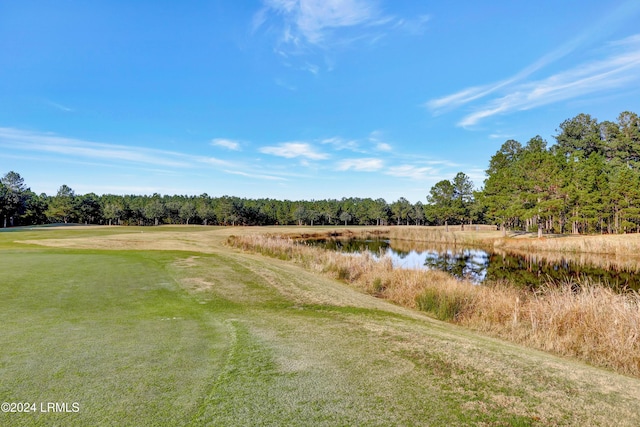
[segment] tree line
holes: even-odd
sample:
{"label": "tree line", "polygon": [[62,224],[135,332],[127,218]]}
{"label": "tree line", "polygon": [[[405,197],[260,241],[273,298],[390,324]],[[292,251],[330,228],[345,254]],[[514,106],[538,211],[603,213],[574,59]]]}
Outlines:
{"label": "tree line", "polygon": [[[200,224],[207,225],[349,225],[428,225],[446,222],[455,223],[472,219],[458,202],[452,212],[453,217],[442,219],[441,208],[420,202],[412,203],[403,197],[390,204],[385,199],[352,198],[304,201],[277,200],[268,198],[250,199],[230,196],[214,197],[204,194],[197,196],[173,195],[98,195],[94,193],[78,195],[67,185],[62,185],[54,196],[33,193],[25,184],[24,179],[16,172],[12,171],[0,178],[0,216],[4,227],[11,226],[53,223],[72,223],[118,225]],[[473,182],[461,172],[456,177],[454,188],[463,183],[464,193],[459,200],[469,204],[473,199]],[[435,204],[440,203],[440,199],[434,199]]]}
{"label": "tree line", "polygon": [[0,217],[5,227],[10,226],[55,223],[71,223],[121,225],[197,224],[210,225],[372,225],[409,224],[423,225],[428,223],[423,203],[412,204],[404,198],[389,204],[384,199],[358,198],[343,198],[339,200],[297,201],[269,199],[251,199],[228,196],[214,197],[204,194],[197,196],[171,195],[97,195],[93,193],[78,195],[67,185],[62,185],[55,196],[36,194],[27,188],[22,177],[13,170],[0,179]]}
{"label": "tree line", "polygon": [[67,185],[62,185],[55,196],[32,193],[18,173],[12,170],[0,178],[0,217],[3,227],[63,222],[118,225],[198,224],[209,225],[439,225],[485,223],[497,224],[504,229],[535,231],[539,233],[619,233],[640,231],[640,120],[634,112],[622,112],[615,121],[599,122],[587,114],[580,114],[560,124],[555,144],[551,146],[538,135],[523,144],[514,140],[507,140],[490,159],[483,188],[475,190],[472,180],[461,171],[451,180],[441,180],[433,186],[426,197],[426,203],[411,203],[403,197],[389,204],[385,199],[357,198],[299,201],[268,199],[249,199],[230,196],[214,197],[204,194],[198,196],[170,195],[97,195],[93,193],[78,195]]}

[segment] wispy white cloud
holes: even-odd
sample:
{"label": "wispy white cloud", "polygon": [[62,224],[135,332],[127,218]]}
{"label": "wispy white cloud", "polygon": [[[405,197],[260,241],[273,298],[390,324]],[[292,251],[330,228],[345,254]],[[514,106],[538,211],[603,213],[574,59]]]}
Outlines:
{"label": "wispy white cloud", "polygon": [[640,34],[636,34],[631,36],[630,36],[620,40],[616,40],[609,43],[608,46],[613,48],[618,47],[625,47],[623,48],[631,47],[632,49],[637,48],[640,43]]}
{"label": "wispy white cloud", "polygon": [[13,150],[33,152],[44,154],[62,155],[67,159],[73,158],[90,159],[95,162],[99,162],[143,164],[161,167],[182,168],[191,168],[196,165],[231,166],[229,162],[212,157],[190,155],[178,152],[123,145],[92,142],[45,133],[34,132],[11,128],[0,128],[0,146]]}
{"label": "wispy white cloud", "polygon": [[503,133],[499,132],[496,132],[489,135],[490,140],[491,139],[507,139],[512,138],[515,136],[512,134]]}
{"label": "wispy white cloud", "polygon": [[392,150],[392,146],[390,144],[382,142],[377,142],[379,143],[376,143],[375,149],[379,151],[390,151]]}
{"label": "wispy white cloud", "polygon": [[614,44],[620,49],[603,59],[580,64],[568,70],[550,76],[544,79],[515,85],[510,85],[502,96],[491,99],[483,104],[474,112],[464,117],[458,124],[463,127],[471,126],[476,124],[483,119],[494,115],[530,109],[549,104],[580,97],[598,92],[625,89],[630,83],[640,82],[640,37],[634,36]]}
{"label": "wispy white cloud", "polygon": [[499,88],[505,85],[501,82],[493,85],[480,86],[467,88],[455,93],[442,97],[430,100],[426,102],[425,106],[437,114],[442,112],[451,110],[483,97],[493,92]]}
{"label": "wispy white cloud", "polygon": [[428,166],[423,166],[409,165],[405,164],[405,165],[394,166],[389,168],[385,173],[392,176],[421,180],[431,178],[438,174],[439,170],[435,168]]}
{"label": "wispy white cloud", "polygon": [[422,35],[425,31],[427,27],[427,23],[431,20],[431,15],[421,15],[414,18],[404,19],[399,19],[395,22],[394,27],[405,31],[410,34],[415,35]]}
{"label": "wispy white cloud", "polygon": [[381,140],[382,136],[382,132],[378,131],[372,131],[368,137],[360,139],[348,139],[338,136],[319,140],[323,144],[330,145],[332,149],[338,151],[347,150],[359,153],[386,152],[392,151],[393,147],[389,144]]}
{"label": "wispy white cloud", "polygon": [[424,160],[423,163],[428,165],[435,166],[445,166],[451,168],[458,168],[462,166],[461,164],[457,163],[447,160]]}
{"label": "wispy white cloud", "polygon": [[[325,53],[331,49],[350,47],[359,42],[374,44],[383,36],[385,31],[393,29],[394,18],[383,14],[377,0],[262,0],[263,7],[254,14],[251,26],[253,34],[262,28],[267,34],[277,33],[277,39],[274,51],[283,58],[289,60],[294,56],[315,54],[319,51]],[[305,61],[299,68],[317,75],[321,68],[317,63]],[[329,59],[330,63],[326,65],[327,70],[333,69],[333,61]]]}
{"label": "wispy white cloud", "polygon": [[312,74],[316,75],[319,73],[320,69],[321,68],[317,65],[312,63],[307,62],[300,68],[304,71],[307,71],[311,73]]}
{"label": "wispy white cloud", "polygon": [[393,146],[383,141],[383,132],[379,130],[375,130],[370,133],[368,138],[369,142],[373,144],[376,151],[391,151]]}
{"label": "wispy white cloud", "polygon": [[[0,141],[0,147],[4,148],[2,155],[3,158],[7,159],[26,160],[33,163],[40,162],[44,164],[50,164],[54,161],[59,164],[66,164],[73,165],[70,167],[85,166],[100,168],[107,167],[113,169],[131,169],[131,164],[123,163],[106,163],[98,159],[92,159],[82,160],[78,158],[66,157],[61,156],[53,159],[50,155],[45,152],[42,153],[38,152],[26,154],[11,154],[7,152],[16,148],[9,145],[4,145]],[[135,170],[139,172],[145,172],[149,174],[159,175],[166,175],[177,174],[177,170],[165,167],[143,166],[136,163]]]}
{"label": "wispy white cloud", "polygon": [[[473,124],[482,119],[496,114],[509,112],[515,109],[526,109],[525,102],[519,102],[515,100],[534,92],[532,99],[537,100],[536,91],[536,82],[527,83],[526,79],[537,72],[580,49],[599,40],[603,40],[625,21],[636,19],[640,10],[640,4],[635,0],[626,0],[611,8],[609,13],[596,23],[586,26],[584,31],[510,77],[490,84],[465,88],[455,93],[431,100],[424,104],[435,114],[452,110],[486,97],[495,93],[499,94],[497,99],[493,99],[473,113],[463,119],[459,124],[463,126]],[[562,91],[562,83],[557,85],[553,84],[554,80],[560,80],[573,74],[585,82],[589,80],[588,76],[582,75],[578,72],[581,67],[590,67],[594,77],[601,73],[593,65],[598,63],[593,61],[587,62],[583,61],[582,65],[567,71],[562,71],[553,76],[536,81],[542,86],[551,83],[550,87],[556,87],[558,96],[553,102],[581,95],[579,85],[573,86],[573,93],[569,90]],[[610,43],[610,47],[621,47],[629,52],[638,51],[638,36],[636,35],[621,41]],[[588,93],[608,88],[601,79]],[[599,61],[600,65],[617,61],[614,54],[605,59]],[[612,81],[613,87],[619,87],[623,79],[617,79],[618,84]],[[631,76],[634,71],[629,70],[627,77]],[[541,105],[533,102],[531,108]]]}
{"label": "wispy white cloud", "polygon": [[304,42],[318,45],[326,41],[328,32],[335,28],[350,27],[374,22],[380,18],[380,14],[377,5],[369,0],[264,0],[266,10],[262,9],[254,19],[254,29],[266,21],[264,16],[268,10],[280,16],[284,20],[283,41],[287,43],[299,44]]}
{"label": "wispy white cloud", "polygon": [[312,160],[321,160],[326,159],[330,156],[328,154],[316,151],[310,144],[303,142],[286,142],[276,145],[278,146],[269,146],[260,148],[260,152],[277,156],[288,158],[295,158],[299,157]]}
{"label": "wispy white cloud", "polygon": [[514,75],[510,77],[490,84],[466,88],[458,92],[428,101],[425,106],[435,113],[439,113],[457,108],[524,80],[536,72],[557,61],[569,55],[587,43],[607,34],[621,21],[637,14],[639,7],[635,0],[628,0],[614,9],[597,24],[587,27],[584,31],[537,60]]}
{"label": "wispy white cloud", "polygon": [[630,0],[620,4],[599,22],[586,28],[583,32],[542,57],[512,76],[489,84],[465,88],[457,92],[427,101],[424,105],[435,114],[439,114],[456,109],[471,103],[478,104],[474,112],[465,116],[458,124],[464,127],[476,124],[483,119],[496,115],[532,108],[606,90],[619,89],[630,82],[638,80],[638,52],[640,45],[639,36],[635,35],[621,41],[610,43],[606,51],[606,57],[584,62],[570,69],[566,69],[549,76],[531,81],[530,77],[555,62],[572,54],[586,45],[605,38],[621,21],[632,19],[640,12],[640,6],[636,1]]}
{"label": "wispy white cloud", "polygon": [[220,138],[216,138],[211,141],[211,145],[214,146],[222,147],[227,149],[235,151],[239,151],[240,149],[240,143],[237,141],[228,139]]}
{"label": "wispy white cloud", "polygon": [[480,99],[525,79],[539,70],[574,51],[584,40],[586,36],[582,35],[564,44],[550,53],[544,56],[509,78],[485,85],[469,87],[455,93],[428,101],[425,106],[436,113],[439,113],[452,110],[474,101]]}
{"label": "wispy white cloud", "polygon": [[332,137],[330,138],[326,138],[320,141],[323,144],[328,144],[335,150],[339,151],[344,150],[348,150],[356,152],[361,152],[358,141],[350,139],[346,139],[339,137]]}
{"label": "wispy white cloud", "polygon": [[262,6],[253,16],[250,27],[252,34],[261,33],[275,39],[273,51],[282,58],[286,66],[305,71],[317,76],[323,71],[331,72],[334,68],[336,52],[360,48],[372,48],[390,35],[399,34],[418,36],[423,34],[431,17],[424,13],[411,18],[403,18],[388,14],[381,5],[383,0],[262,0]]}
{"label": "wispy white cloud", "polygon": [[377,171],[383,168],[384,163],[381,159],[373,158],[361,158],[357,159],[345,159],[339,162],[338,161],[337,169],[341,171],[345,171],[350,170],[368,172]]}
{"label": "wispy white cloud", "polygon": [[48,105],[55,108],[56,109],[65,112],[72,112],[76,111],[74,109],[56,102],[47,99],[45,102]]}
{"label": "wispy white cloud", "polygon": [[287,181],[287,179],[283,177],[271,175],[261,174],[248,173],[240,171],[226,170],[225,171],[226,173],[253,178],[269,180],[280,181]]}
{"label": "wispy white cloud", "polygon": [[255,32],[256,31],[267,21],[269,9],[268,7],[263,7],[255,13],[254,13],[251,24],[251,32]]}
{"label": "wispy white cloud", "polygon": [[275,84],[288,90],[293,92],[297,90],[297,87],[293,85],[282,79],[278,78],[275,79]]}

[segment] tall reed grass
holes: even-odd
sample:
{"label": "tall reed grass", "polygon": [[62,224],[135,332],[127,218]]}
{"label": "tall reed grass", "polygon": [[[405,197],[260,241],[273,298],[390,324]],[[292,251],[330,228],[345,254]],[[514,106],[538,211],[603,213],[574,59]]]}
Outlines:
{"label": "tall reed grass", "polygon": [[229,238],[228,243],[239,248],[298,263],[307,269],[344,281],[368,293],[407,307],[422,310],[442,320],[448,321],[531,347],[583,360],[597,366],[606,367],[624,374],[640,377],[640,296],[636,293],[620,294],[600,284],[583,282],[577,287],[570,283],[560,286],[547,286],[534,292],[515,287],[505,283],[478,286],[457,280],[443,272],[434,271],[395,269],[389,257],[383,256],[378,260],[366,252],[361,255],[343,254],[306,245],[285,236],[249,235]]}
{"label": "tall reed grass", "polygon": [[561,236],[543,237],[542,239],[532,238],[528,235],[517,238],[511,238],[495,239],[493,246],[497,248],[510,249],[518,249],[524,251],[536,251],[590,254],[610,254],[618,256],[625,255],[639,256],[640,252],[640,234],[623,234],[621,235],[593,235],[569,236],[565,235]]}
{"label": "tall reed grass", "polygon": [[496,227],[488,225],[472,225],[466,224],[463,229],[461,225],[449,226],[447,231],[446,227],[438,226],[421,227],[411,226],[398,226],[388,228],[385,233],[389,238],[397,240],[405,240],[415,242],[425,242],[454,245],[460,244],[483,245],[490,244],[501,235],[496,231]]}
{"label": "tall reed grass", "polygon": [[531,233],[513,234],[505,238],[501,232],[496,230],[496,226],[486,225],[465,225],[462,231],[460,225],[449,226],[449,232],[443,227],[436,227],[396,226],[387,228],[381,232],[392,239],[419,242],[428,242],[448,244],[464,244],[482,246],[488,246],[496,249],[511,250],[519,250],[525,252],[538,252],[584,254],[608,254],[618,256],[633,256],[637,257],[640,253],[640,233],[633,234],[611,235],[545,235],[542,239]]}

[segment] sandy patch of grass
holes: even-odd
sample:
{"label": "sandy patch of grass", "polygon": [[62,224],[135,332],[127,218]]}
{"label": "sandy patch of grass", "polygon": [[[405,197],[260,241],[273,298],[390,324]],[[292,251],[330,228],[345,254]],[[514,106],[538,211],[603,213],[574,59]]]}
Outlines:
{"label": "sandy patch of grass", "polygon": [[16,243],[40,245],[50,247],[82,249],[127,250],[138,250],[193,251],[205,253],[212,253],[219,247],[220,237],[220,230],[203,230],[179,232],[173,231],[155,231],[151,228],[149,232],[144,230],[135,233],[131,232],[124,234],[112,234],[84,237],[62,238],[44,238],[24,240],[17,240]]}
{"label": "sandy patch of grass", "polygon": [[197,260],[200,259],[200,256],[194,256],[196,255],[174,261],[174,266],[182,268],[186,268],[193,267],[197,265]]}
{"label": "sandy patch of grass", "polygon": [[212,283],[207,281],[202,278],[189,277],[182,280],[182,283],[187,290],[191,292],[204,292],[214,290],[212,289],[216,286]]}

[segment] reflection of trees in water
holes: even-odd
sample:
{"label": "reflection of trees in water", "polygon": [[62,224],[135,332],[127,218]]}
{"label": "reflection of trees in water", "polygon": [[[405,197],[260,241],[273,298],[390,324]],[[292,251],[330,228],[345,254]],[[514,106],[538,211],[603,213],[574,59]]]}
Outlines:
{"label": "reflection of trees in water", "polygon": [[390,245],[388,240],[377,238],[373,238],[371,239],[319,239],[311,241],[307,241],[308,244],[319,246],[329,250],[353,253],[359,253],[367,250],[376,254],[380,253],[380,251],[386,251]]}
{"label": "reflection of trees in water", "polygon": [[525,255],[506,252],[496,253],[489,253],[483,250],[468,248],[461,249],[438,245],[412,247],[411,242],[394,242],[393,247],[388,239],[374,238],[367,239],[325,239],[306,242],[330,250],[346,252],[362,252],[367,250],[377,255],[387,253],[399,260],[405,259],[413,253],[425,256],[424,267],[444,271],[455,277],[478,283],[490,281],[506,281],[512,284],[532,289],[548,283],[559,284],[573,282],[583,283],[587,280],[593,282],[600,282],[619,290],[626,289],[640,290],[640,276],[637,263],[627,263],[620,266],[608,261],[600,267],[582,255],[573,259],[564,256],[532,254]]}
{"label": "reflection of trees in water", "polygon": [[466,279],[478,284],[483,281],[489,258],[486,252],[473,249],[464,249],[459,251],[432,252],[428,253],[424,263],[427,268],[444,271],[459,279]]}
{"label": "reflection of trees in water", "polygon": [[600,282],[619,290],[627,288],[636,290],[640,289],[637,273],[621,268],[605,269],[594,265],[581,263],[565,258],[557,259],[552,262],[543,257],[536,255],[529,255],[525,256],[507,253],[498,254],[494,253],[490,255],[487,271],[487,280],[507,281],[525,287],[534,288],[547,283],[557,284],[575,282],[579,283],[587,280],[593,282]]}

